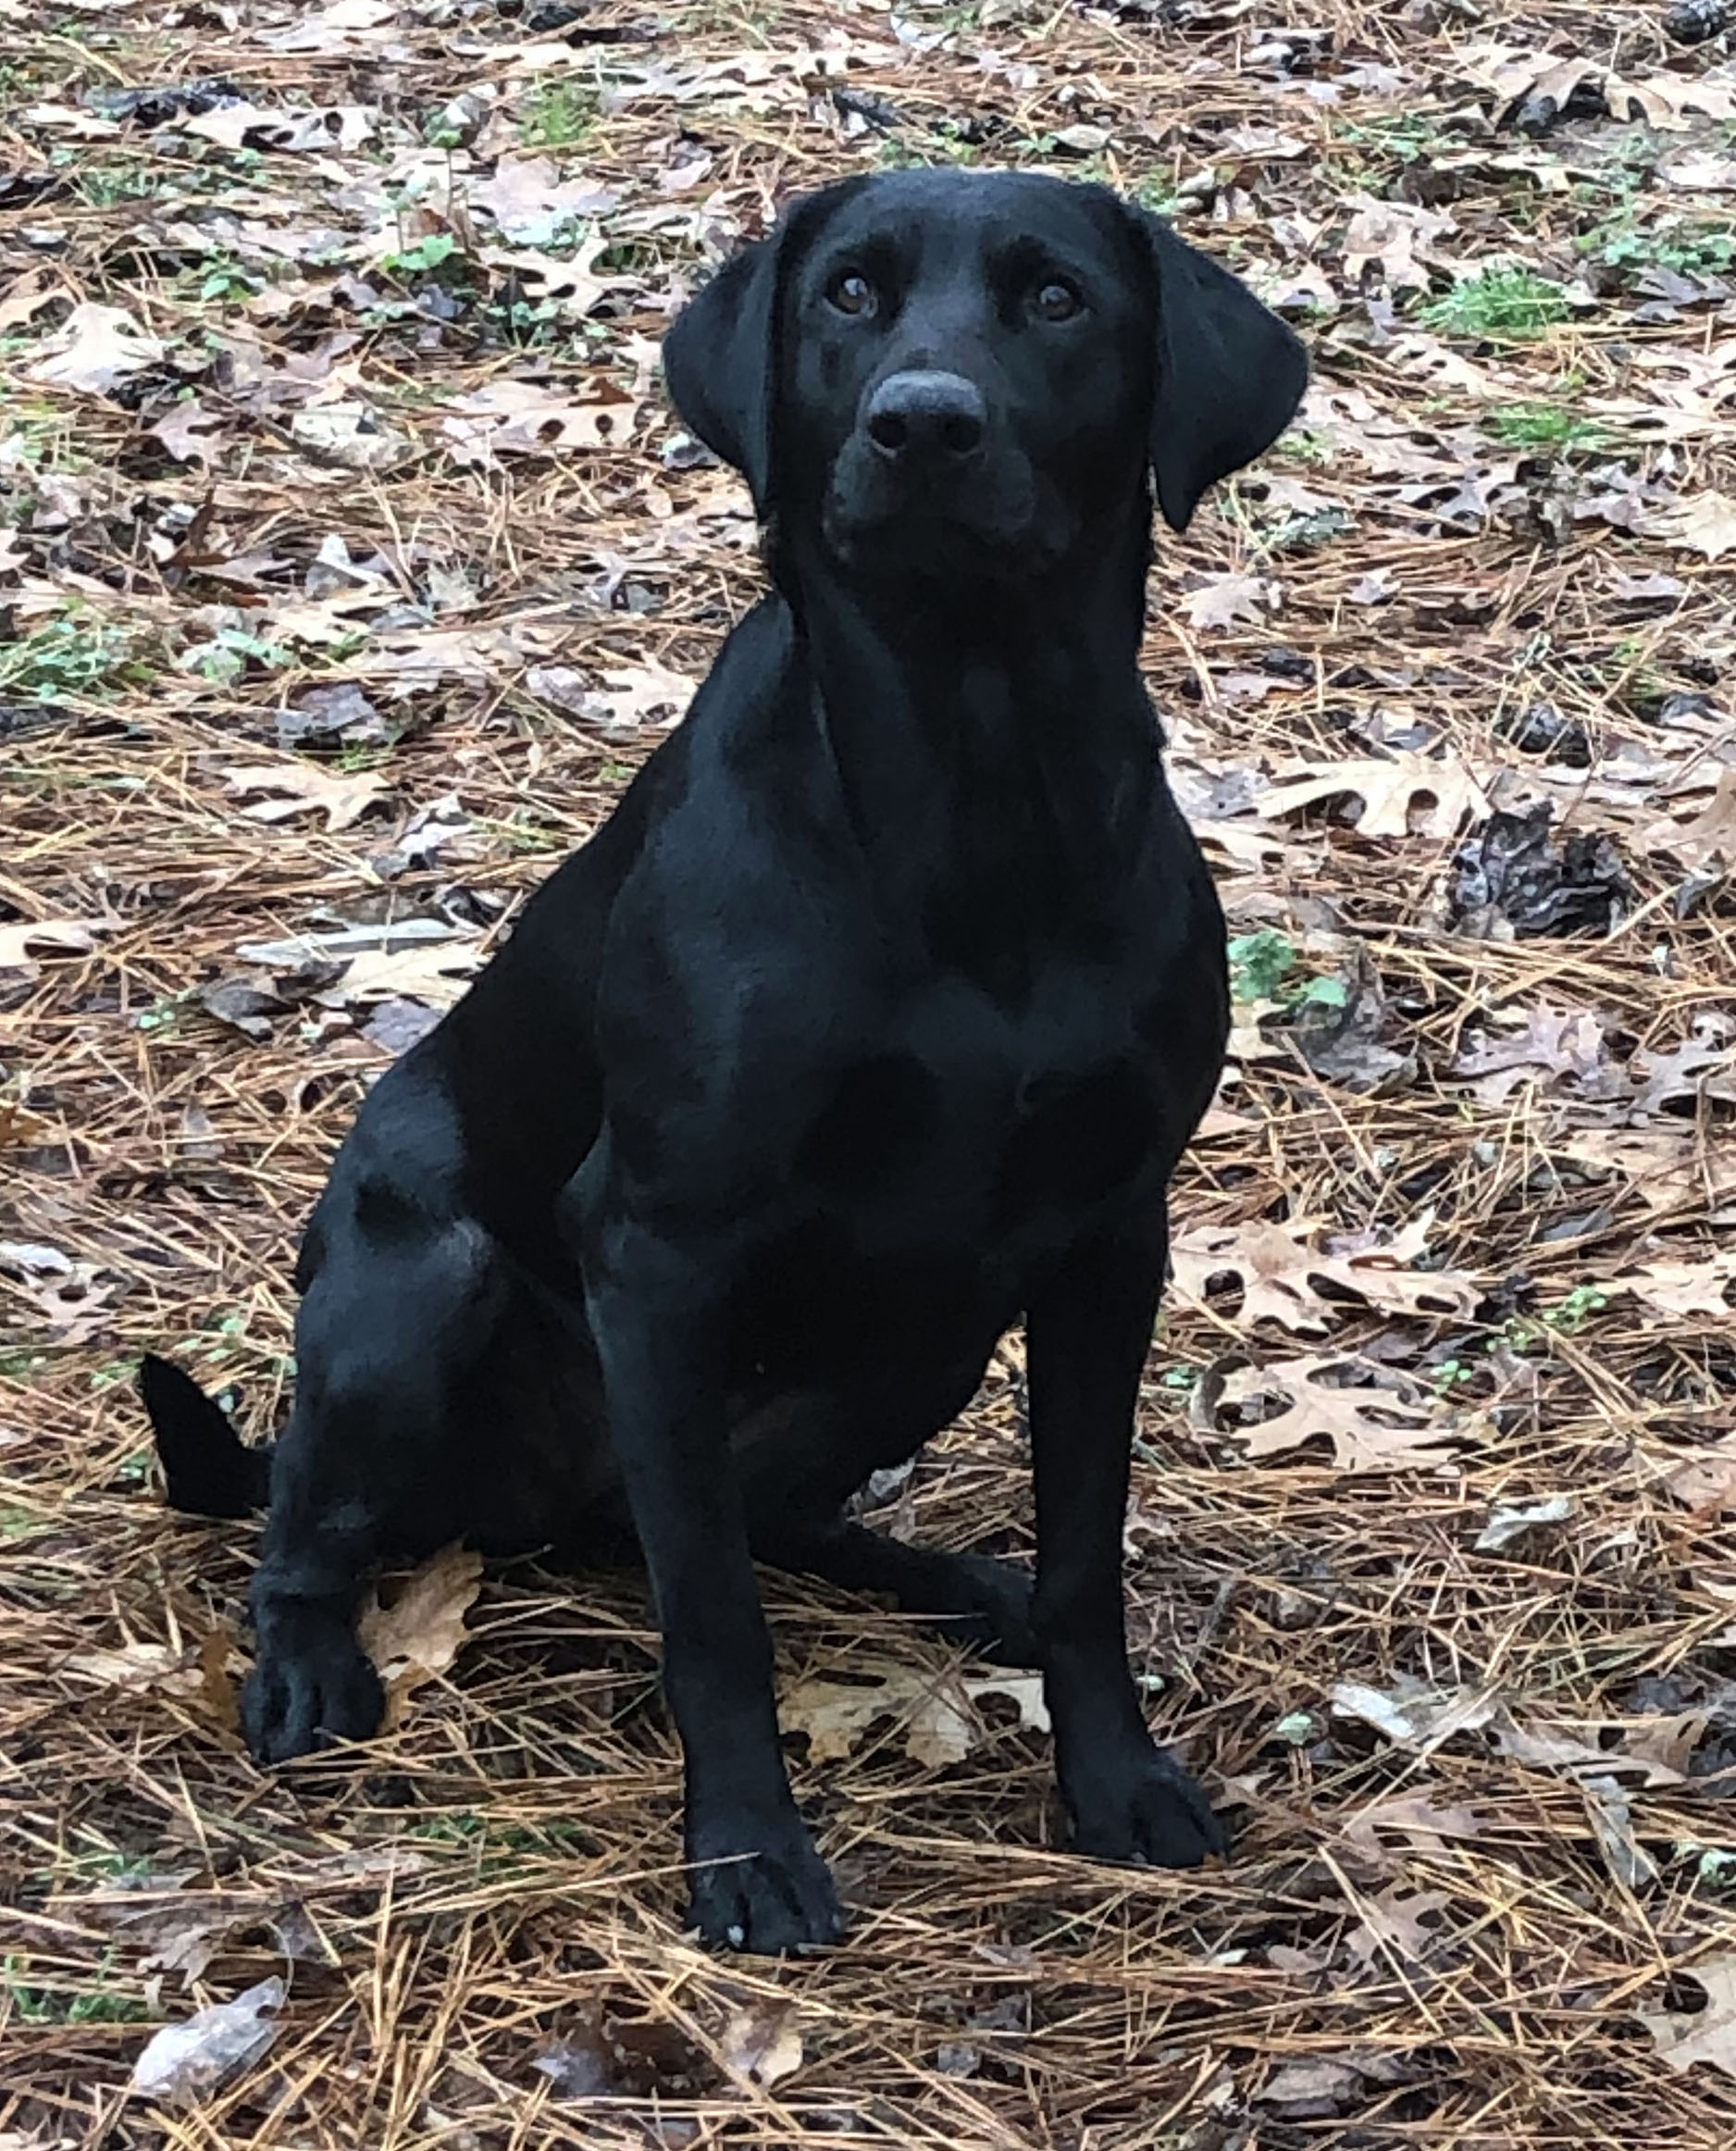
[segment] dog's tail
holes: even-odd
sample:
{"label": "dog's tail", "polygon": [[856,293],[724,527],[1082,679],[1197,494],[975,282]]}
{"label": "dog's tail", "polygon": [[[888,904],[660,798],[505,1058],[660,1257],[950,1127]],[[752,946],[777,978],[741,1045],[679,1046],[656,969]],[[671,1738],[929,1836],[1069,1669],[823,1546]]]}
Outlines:
{"label": "dog's tail", "polygon": [[157,1355],[146,1353],[140,1368],[139,1387],[164,1473],[168,1504],[180,1511],[209,1518],[243,1518],[267,1505],[270,1462],[270,1449],[246,1447],[222,1409],[180,1367]]}

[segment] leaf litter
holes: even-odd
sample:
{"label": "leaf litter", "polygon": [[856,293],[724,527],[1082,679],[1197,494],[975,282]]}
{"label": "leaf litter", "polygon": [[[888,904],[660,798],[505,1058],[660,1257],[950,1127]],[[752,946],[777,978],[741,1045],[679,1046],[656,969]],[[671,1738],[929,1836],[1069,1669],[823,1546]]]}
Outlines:
{"label": "leaf litter", "polygon": [[[1718,2151],[1729,2139],[1729,1785],[1735,1762],[1730,1241],[1736,1221],[1736,753],[1729,30],[1621,19],[1619,64],[1555,0],[1481,31],[1454,10],[978,6],[566,11],[372,1],[116,10],[4,0],[10,131],[0,236],[0,1241],[60,1260],[0,1265],[6,1895],[0,2131],[34,2145],[100,2132],[158,2030],[191,2030],[199,2066],[146,2078],[205,2140],[845,2143],[1283,2145],[1327,2129],[1372,2151],[1438,2138],[1533,2151],[1570,2135]],[[684,1941],[671,1814],[677,1766],[635,1579],[438,1562],[369,1629],[400,1695],[379,1742],[265,1778],[239,1752],[234,1642],[254,1538],[162,1516],[128,1387],[141,1349],[172,1349],[265,1439],[287,1403],[292,1247],[365,1085],[452,1000],[499,925],[610,807],[758,587],[746,498],[666,414],[654,354],[673,306],[790,191],[886,162],[1042,164],[1140,193],[1292,312],[1314,350],[1314,387],[1292,436],[1157,552],[1146,669],[1234,924],[1294,951],[1282,991],[1239,1009],[1237,1062],[1174,1190],[1177,1275],[1143,1391],[1128,1534],[1130,1642],[1155,1729],[1241,1808],[1234,1859],[1182,1884],[1059,1859],[1035,1676],[996,1672],[885,1609],[767,1577],[798,1794],[843,1877],[853,1936],[823,1963],[742,1972]],[[1002,1354],[969,1412],[873,1521],[919,1540],[1031,1556],[1021,1361]]]}

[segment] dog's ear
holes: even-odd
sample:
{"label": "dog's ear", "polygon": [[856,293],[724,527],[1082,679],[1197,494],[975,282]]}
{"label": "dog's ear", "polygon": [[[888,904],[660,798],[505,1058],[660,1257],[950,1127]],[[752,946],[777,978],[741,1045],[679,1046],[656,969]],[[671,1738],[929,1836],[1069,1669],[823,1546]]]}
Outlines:
{"label": "dog's ear", "polygon": [[1159,504],[1172,528],[1184,529],[1204,493],[1219,479],[1251,462],[1277,438],[1295,413],[1307,385],[1308,368],[1304,349],[1295,334],[1226,268],[1184,242],[1159,218],[1140,214],[1154,271],[1158,350],[1149,453]]}
{"label": "dog's ear", "polygon": [[764,513],[769,476],[777,292],[787,227],[783,226],[734,255],[681,310],[663,339],[662,360],[667,390],[680,417],[695,435],[746,479],[758,510]]}

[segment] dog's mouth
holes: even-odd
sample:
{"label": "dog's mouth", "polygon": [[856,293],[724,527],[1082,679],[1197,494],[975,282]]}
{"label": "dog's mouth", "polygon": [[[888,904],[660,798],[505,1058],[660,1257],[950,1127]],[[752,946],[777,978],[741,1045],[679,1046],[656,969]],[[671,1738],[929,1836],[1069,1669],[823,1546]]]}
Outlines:
{"label": "dog's mouth", "polygon": [[1036,488],[1028,470],[981,468],[966,473],[889,479],[847,454],[835,471],[822,511],[822,533],[829,553],[849,572],[906,579],[1013,582],[1042,573],[1063,551],[1057,517],[1039,516]]}

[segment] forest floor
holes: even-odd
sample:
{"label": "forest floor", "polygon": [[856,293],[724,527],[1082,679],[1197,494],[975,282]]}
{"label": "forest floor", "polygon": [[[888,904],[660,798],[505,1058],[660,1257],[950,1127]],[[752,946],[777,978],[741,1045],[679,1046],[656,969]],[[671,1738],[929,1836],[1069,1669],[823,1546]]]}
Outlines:
{"label": "forest floor", "polygon": [[[0,2146],[1025,2145],[1059,2151],[1501,2151],[1595,2144],[1721,2151],[1736,2131],[1736,73],[1729,34],[1684,43],[1651,6],[1163,3],[486,6],[480,0],[0,0]],[[743,491],[682,439],[657,386],[656,343],[680,297],[793,191],[841,174],[927,161],[1029,165],[1110,181],[1228,260],[1308,339],[1316,378],[1289,437],[1158,552],[1147,661],[1179,793],[1207,844],[1233,924],[1238,1025],[1226,1085],[1175,1188],[1176,1280],[1149,1362],[1127,1535],[1131,1641],[1154,1719],[1236,1823],[1234,1859],[1197,1876],[1102,1869],[1060,1850],[1038,1696],[880,1608],[768,1577],[791,1766],[853,1915],[848,1943],[813,1962],[714,1959],[680,1934],[676,1769],[641,1585],[443,1560],[374,1617],[376,1654],[395,1667],[393,1729],[367,1747],[262,1777],[234,1731],[253,1529],[177,1522],[160,1505],[131,1378],[142,1348],[172,1350],[264,1436],[286,1405],[293,1241],[365,1086],[460,991],[529,889],[598,824],[759,587]],[[966,1419],[877,1501],[883,1529],[1028,1556],[1020,1352],[1010,1338]]]}

